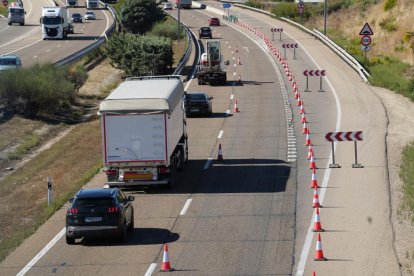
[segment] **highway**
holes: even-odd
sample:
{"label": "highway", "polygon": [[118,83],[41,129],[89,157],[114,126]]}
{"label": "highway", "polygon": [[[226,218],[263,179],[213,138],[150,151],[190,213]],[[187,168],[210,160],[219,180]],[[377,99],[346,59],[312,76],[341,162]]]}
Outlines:
{"label": "highway", "polygon": [[[50,6],[54,2],[43,0],[39,1],[27,0],[23,0],[26,12],[26,21],[25,26],[20,26],[16,24],[9,26],[7,24],[7,18],[0,18],[0,55],[4,55],[8,54],[20,56],[24,68],[37,63],[49,62],[53,63],[77,52],[96,41],[99,37],[103,36],[105,31],[110,27],[113,21],[112,16],[108,10],[101,9],[95,11],[97,19],[93,21],[89,21],[81,23],[74,23],[74,28],[75,34],[69,35],[67,39],[63,40],[42,40],[40,24],[41,11],[43,6]],[[69,8],[69,13],[78,12],[84,15],[85,7],[77,7],[75,8]],[[59,5],[64,6],[65,1],[56,1]],[[84,1],[79,1],[80,5],[84,5]]]}
{"label": "highway", "polygon": [[[186,169],[179,175],[179,184],[171,191],[156,188],[132,190],[127,193],[135,196],[135,229],[124,245],[103,241],[78,242],[75,246],[68,246],[59,234],[64,226],[65,207],[59,211],[28,240],[0,264],[0,275],[14,275],[23,270],[28,275],[70,274],[85,275],[145,275],[158,274],[162,261],[162,245],[168,243],[171,264],[179,275],[310,275],[314,271],[321,275],[400,275],[392,243],[393,238],[389,218],[387,171],[385,156],[386,115],[380,100],[353,70],[321,43],[310,36],[287,24],[250,11],[233,8],[241,23],[256,29],[257,33],[239,24],[222,22],[222,26],[213,28],[213,38],[221,42],[224,57],[230,61],[227,86],[199,86],[196,81],[187,82],[187,91],[204,91],[213,97],[213,118],[188,118],[189,144],[189,162]],[[311,176],[300,115],[291,85],[280,62],[257,34],[259,32],[270,38],[273,46],[283,53],[282,43],[299,43],[293,60],[293,49],[286,49],[286,60],[297,83],[303,101],[317,164],[317,177],[320,185],[321,219],[326,232],[321,234],[327,262],[313,262],[316,235],[310,230],[313,225],[312,191],[309,187]],[[335,130],[364,130],[364,141],[358,143],[358,160],[364,168],[351,168],[354,161],[354,143],[347,142],[336,143],[335,157],[341,168],[331,170],[331,144],[324,140],[325,133]],[[195,33],[217,10],[193,10],[181,10],[181,18]],[[307,86],[303,70],[320,70],[328,72],[321,84],[318,78],[310,78]],[[270,28],[280,27],[284,29],[281,42],[276,36],[273,42]],[[104,176],[100,174],[87,186],[100,186],[104,181]],[[219,144],[223,149],[224,162],[216,161]],[[236,99],[240,112],[232,112]],[[55,241],[41,251],[57,235]],[[242,84],[237,84],[240,75]]]}

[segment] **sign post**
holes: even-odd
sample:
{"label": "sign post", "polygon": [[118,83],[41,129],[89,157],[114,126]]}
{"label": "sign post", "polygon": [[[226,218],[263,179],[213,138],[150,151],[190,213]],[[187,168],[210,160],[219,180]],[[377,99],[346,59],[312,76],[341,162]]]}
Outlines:
{"label": "sign post", "polygon": [[365,23],[359,34],[362,36],[361,39],[361,50],[365,51],[364,52],[364,56],[365,60],[366,63],[367,57],[367,51],[371,50],[370,49],[370,45],[372,41],[370,36],[374,34],[369,24],[367,23]]}
{"label": "sign post", "polygon": [[331,168],[340,168],[339,164],[335,164],[334,146],[334,142],[345,141],[354,141],[355,162],[356,163],[352,164],[352,168],[363,168],[363,165],[359,164],[357,160],[357,141],[362,141],[363,139],[363,132],[361,131],[350,131],[346,132],[330,132],[325,135],[325,138],[327,141],[332,143],[332,159],[333,163],[328,165]]}
{"label": "sign post", "polygon": [[49,207],[52,203],[52,185],[51,178],[49,175],[47,178],[48,196],[47,194],[48,200],[48,205]]}
{"label": "sign post", "polygon": [[301,0],[298,2],[298,11],[299,15],[302,15],[304,11],[304,2]]}

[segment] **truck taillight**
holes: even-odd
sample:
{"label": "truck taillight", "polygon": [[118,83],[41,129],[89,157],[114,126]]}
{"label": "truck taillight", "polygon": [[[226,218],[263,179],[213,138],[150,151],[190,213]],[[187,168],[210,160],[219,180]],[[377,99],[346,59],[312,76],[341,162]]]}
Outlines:
{"label": "truck taillight", "polygon": [[78,209],[76,208],[69,208],[67,212],[67,213],[72,214],[77,214],[78,213]]}
{"label": "truck taillight", "polygon": [[109,213],[114,213],[119,211],[118,207],[109,207],[108,210]]}
{"label": "truck taillight", "polygon": [[108,169],[110,170],[105,170],[106,175],[116,175],[117,174],[117,170],[113,169]]}
{"label": "truck taillight", "polygon": [[165,167],[161,167],[163,168],[159,168],[159,173],[161,174],[165,174],[170,172],[169,168]]}

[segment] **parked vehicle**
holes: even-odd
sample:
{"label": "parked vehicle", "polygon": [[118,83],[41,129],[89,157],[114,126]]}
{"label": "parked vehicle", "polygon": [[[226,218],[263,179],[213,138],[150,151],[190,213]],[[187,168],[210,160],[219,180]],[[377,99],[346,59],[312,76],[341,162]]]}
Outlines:
{"label": "parked vehicle", "polygon": [[8,17],[7,15],[8,21],[8,25],[12,25],[13,23],[17,23],[21,26],[23,26],[25,23],[25,16],[26,12],[25,12],[23,7],[20,3],[22,2],[11,2],[9,6],[7,12],[8,10]]}
{"label": "parked vehicle", "polygon": [[227,73],[225,65],[221,52],[220,41],[207,41],[206,52],[202,56],[201,62],[198,67],[197,76],[199,85],[202,85],[206,83],[213,84],[220,84],[225,85],[227,82]]}
{"label": "parked vehicle", "polygon": [[189,92],[185,94],[185,98],[184,103],[186,114],[188,116],[197,115],[201,115],[212,116],[212,103],[211,101],[212,97],[209,97],[209,95],[205,93],[201,92]]}
{"label": "parked vehicle", "polygon": [[21,68],[22,67],[22,63],[19,57],[15,55],[3,55],[5,56],[0,56],[0,71],[4,70],[17,69]]}
{"label": "parked vehicle", "polygon": [[78,1],[76,0],[66,0],[66,6],[69,7],[77,7],[78,5]]}
{"label": "parked vehicle", "polygon": [[210,27],[201,27],[199,30],[199,37],[200,39],[204,37],[207,37],[211,39],[212,37],[212,31]]}
{"label": "parked vehicle", "polygon": [[82,21],[82,15],[79,13],[73,13],[71,17],[71,22],[74,23],[82,23],[83,19]]}
{"label": "parked vehicle", "polygon": [[68,12],[67,7],[52,6],[54,7],[43,7],[42,12],[42,16],[40,20],[42,32],[42,39],[62,39],[66,38],[68,33],[70,33],[69,16]]}
{"label": "parked vehicle", "polygon": [[131,201],[135,200],[133,196],[127,196],[118,188],[94,188],[92,189],[81,189],[74,197],[69,200],[71,204],[67,210],[66,219],[66,240],[67,244],[74,244],[77,238],[87,237],[114,236],[121,242],[125,241],[127,232],[134,230],[134,210]]}
{"label": "parked vehicle", "polygon": [[210,26],[220,26],[220,22],[219,18],[215,17],[211,18],[210,17],[208,21],[209,25]]}
{"label": "parked vehicle", "polygon": [[96,14],[92,11],[86,11],[84,17],[85,20],[96,20]]}
{"label": "parked vehicle", "polygon": [[176,9],[177,8],[191,9],[192,5],[192,0],[175,0]]}
{"label": "parked vehicle", "polygon": [[184,169],[185,163],[188,159],[188,147],[185,114],[183,106],[184,90],[180,76],[153,76],[129,78],[118,86],[108,97],[101,102],[98,113],[101,117],[103,143],[103,161],[108,180],[107,184],[111,187],[116,186],[152,185],[159,184],[166,185],[171,188],[175,184],[177,171]]}
{"label": "parked vehicle", "polygon": [[97,0],[86,0],[86,8],[89,9],[98,9],[99,7],[99,1]]}
{"label": "parked vehicle", "polygon": [[168,3],[164,3],[163,6],[163,10],[173,10],[173,6],[172,3],[166,2]]}

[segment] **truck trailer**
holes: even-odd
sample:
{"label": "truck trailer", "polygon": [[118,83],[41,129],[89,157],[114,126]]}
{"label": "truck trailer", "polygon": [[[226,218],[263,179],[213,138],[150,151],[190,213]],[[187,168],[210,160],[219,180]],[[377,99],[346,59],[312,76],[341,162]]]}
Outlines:
{"label": "truck trailer", "polygon": [[175,76],[139,77],[128,78],[122,83],[106,98],[101,103],[98,113],[101,117],[103,156],[103,160],[107,177],[107,183],[110,187],[133,186],[166,185],[171,188],[176,182],[177,170],[183,170],[188,157],[188,148],[185,113],[183,105],[184,91],[183,84],[180,76]]}
{"label": "truck trailer", "polygon": [[192,7],[192,0],[175,0],[175,2],[176,8],[191,9]]}
{"label": "truck trailer", "polygon": [[86,0],[86,9],[98,9],[99,7],[99,1],[97,0]]}
{"label": "truck trailer", "polygon": [[69,21],[69,16],[68,12],[67,7],[62,7],[54,6],[52,7],[42,7],[42,16],[40,20],[42,32],[42,37],[45,41],[45,39],[62,39],[66,38],[68,33],[71,33]]}

